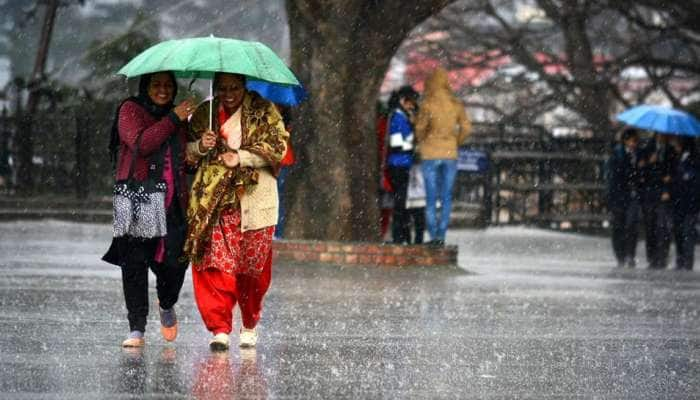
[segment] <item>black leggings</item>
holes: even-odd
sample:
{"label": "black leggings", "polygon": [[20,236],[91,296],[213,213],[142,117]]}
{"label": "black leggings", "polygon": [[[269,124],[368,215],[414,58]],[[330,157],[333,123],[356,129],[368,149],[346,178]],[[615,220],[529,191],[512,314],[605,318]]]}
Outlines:
{"label": "black leggings", "polygon": [[410,216],[406,208],[406,202],[409,179],[409,168],[389,167],[388,171],[393,191],[393,196],[394,202],[392,220],[392,236],[394,244],[399,244],[410,243]]}
{"label": "black leggings", "polygon": [[124,294],[130,330],[145,331],[146,321],[149,309],[148,294],[148,268],[156,275],[156,286],[160,307],[167,309],[171,308],[177,301],[183,284],[188,264],[184,263],[171,264],[167,263],[158,263],[153,260],[158,240],[139,241],[134,239],[130,245],[131,251],[128,257],[126,265],[122,267],[122,277]]}

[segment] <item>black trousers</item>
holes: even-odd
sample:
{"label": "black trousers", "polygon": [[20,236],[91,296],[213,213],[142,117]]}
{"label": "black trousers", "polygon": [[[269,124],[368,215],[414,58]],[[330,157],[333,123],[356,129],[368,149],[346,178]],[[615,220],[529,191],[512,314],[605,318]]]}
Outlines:
{"label": "black trousers", "polygon": [[619,264],[623,263],[634,262],[639,231],[640,207],[638,200],[633,200],[624,208],[615,208],[611,210],[612,214],[612,243],[614,254]]}
{"label": "black trousers", "polygon": [[642,206],[643,219],[645,232],[645,240],[646,256],[649,263],[649,267],[653,269],[665,269],[668,263],[669,251],[672,234],[672,222],[671,205],[667,202],[645,202]]}
{"label": "black trousers", "polygon": [[153,260],[158,240],[134,241],[131,246],[132,250],[127,260],[126,265],[122,267],[122,282],[130,329],[144,332],[149,309],[148,292],[148,273],[149,269],[156,275],[156,281],[157,297],[162,308],[168,309],[174,306],[178,300],[180,291],[183,284],[188,264],[184,263],[172,264],[168,262],[158,263]]}
{"label": "black trousers", "polygon": [[394,243],[399,244],[410,243],[410,217],[406,208],[406,202],[409,179],[409,168],[389,167],[388,172],[393,190],[394,205],[392,217],[392,237]]}
{"label": "black trousers", "polygon": [[673,220],[673,229],[676,248],[676,269],[692,270],[694,262],[694,253],[697,237],[696,224],[698,216],[696,212],[689,214],[675,214]]}
{"label": "black trousers", "polygon": [[188,261],[180,261],[186,233],[186,226],[185,217],[176,200],[167,215],[168,235],[166,239],[166,254],[162,263],[158,263],[153,258],[160,239],[145,240],[129,238],[127,242],[120,246],[129,251],[123,251],[123,263],[121,263],[123,288],[130,330],[138,330],[144,333],[149,309],[148,292],[148,273],[149,269],[155,274],[157,294],[161,308],[168,309],[174,306],[178,300],[188,266]]}
{"label": "black trousers", "polygon": [[[411,244],[422,244],[424,235],[425,227],[425,210],[424,206],[419,208],[411,208],[406,211],[409,215],[409,219],[413,221],[413,227],[415,232],[415,236]],[[410,220],[409,225],[410,227]]]}

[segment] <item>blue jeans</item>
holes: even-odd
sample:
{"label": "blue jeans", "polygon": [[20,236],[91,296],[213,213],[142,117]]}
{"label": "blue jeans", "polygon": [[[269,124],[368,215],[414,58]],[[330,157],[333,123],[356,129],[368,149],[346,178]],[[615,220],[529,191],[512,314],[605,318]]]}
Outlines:
{"label": "blue jeans", "polygon": [[[449,222],[451,210],[452,192],[457,172],[457,161],[449,159],[439,159],[437,160],[423,160],[421,164],[425,183],[426,197],[426,223],[428,231],[432,240],[444,240]],[[441,204],[441,211],[439,219],[437,213],[436,204],[439,197]]]}
{"label": "blue jeans", "polygon": [[278,218],[278,222],[276,226],[274,236],[277,240],[283,238],[284,227],[286,220],[285,216],[284,189],[285,182],[288,171],[288,167],[282,167],[279,172],[277,179],[278,197],[279,201]]}

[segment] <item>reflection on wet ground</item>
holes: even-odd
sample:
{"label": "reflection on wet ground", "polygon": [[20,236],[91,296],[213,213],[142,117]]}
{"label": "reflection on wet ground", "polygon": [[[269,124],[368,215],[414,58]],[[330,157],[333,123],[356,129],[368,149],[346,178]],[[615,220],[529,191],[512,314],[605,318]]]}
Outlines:
{"label": "reflection on wet ground", "polygon": [[[696,398],[700,390],[700,273],[615,269],[607,239],[512,228],[452,232],[447,240],[460,245],[460,268],[416,269],[349,268],[307,265],[277,265],[261,326],[257,350],[232,349],[221,354],[208,351],[209,336],[199,319],[188,278],[178,306],[181,332],[175,344],[167,344],[159,337],[157,315],[150,316],[144,349],[124,350],[118,346],[127,330],[118,271],[98,261],[111,233],[109,226],[52,222],[0,223],[0,384],[0,398],[198,398],[203,399],[328,398],[582,398],[621,399]],[[153,282],[150,295],[155,309]]]}

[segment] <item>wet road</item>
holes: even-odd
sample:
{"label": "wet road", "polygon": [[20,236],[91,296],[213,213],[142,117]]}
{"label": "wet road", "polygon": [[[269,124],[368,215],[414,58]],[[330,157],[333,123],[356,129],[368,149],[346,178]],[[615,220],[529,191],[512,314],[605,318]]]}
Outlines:
{"label": "wet road", "polygon": [[[452,232],[447,241],[460,246],[460,268],[414,269],[348,268],[306,265],[277,265],[261,323],[258,350],[213,354],[207,349],[208,336],[195,309],[189,277],[178,305],[181,333],[174,345],[165,344],[159,336],[157,315],[150,315],[145,350],[126,353],[118,345],[128,331],[118,270],[98,260],[109,242],[110,226],[49,221],[0,223],[0,399],[69,398],[119,398],[394,399],[483,398],[584,399],[687,399],[700,397],[700,273],[615,269],[607,239],[516,228]],[[155,310],[155,292],[151,281],[151,306]]]}

